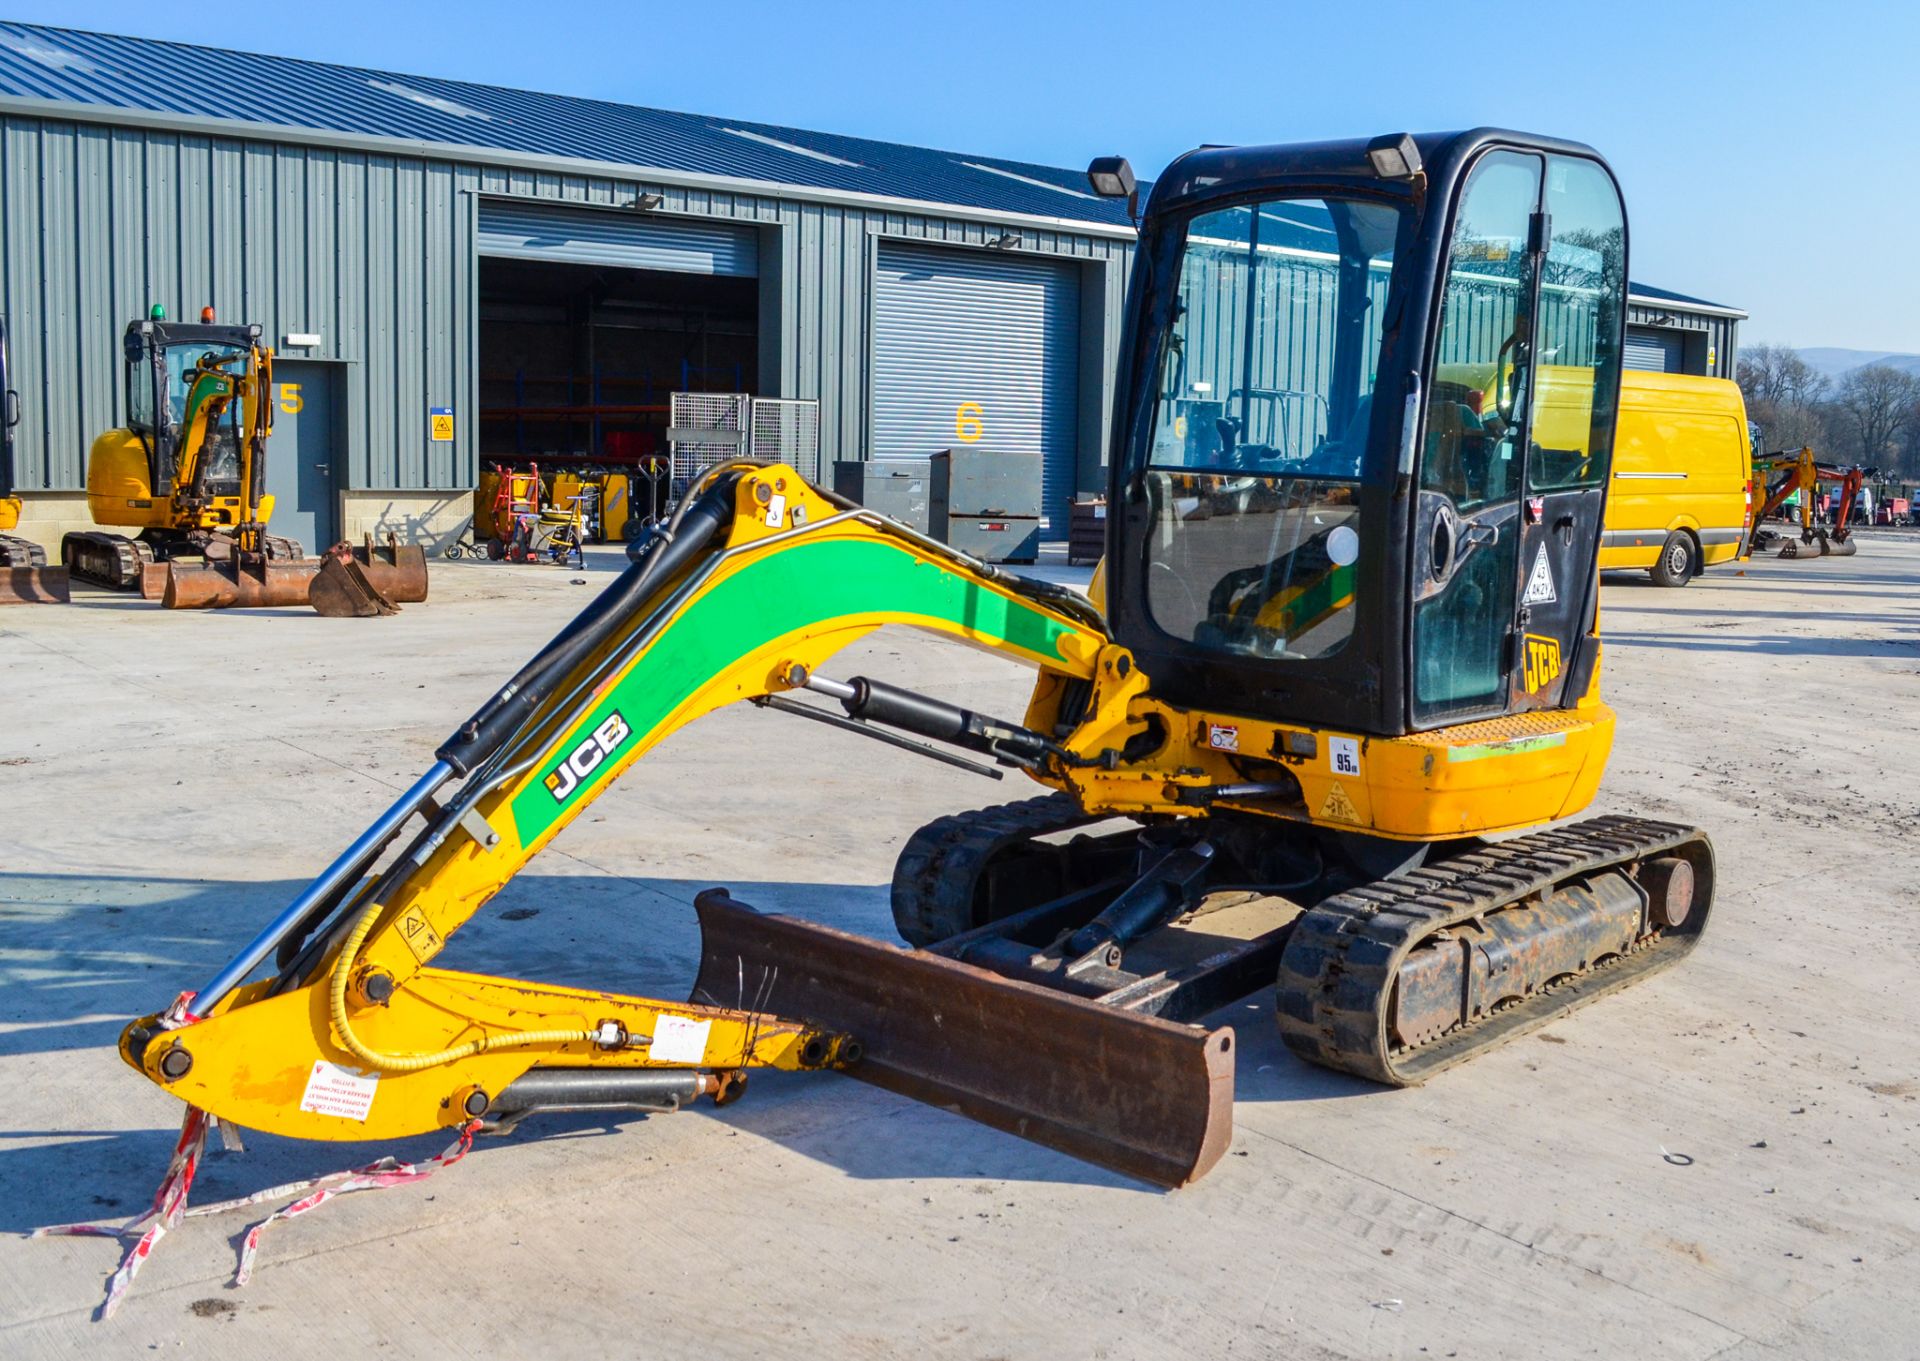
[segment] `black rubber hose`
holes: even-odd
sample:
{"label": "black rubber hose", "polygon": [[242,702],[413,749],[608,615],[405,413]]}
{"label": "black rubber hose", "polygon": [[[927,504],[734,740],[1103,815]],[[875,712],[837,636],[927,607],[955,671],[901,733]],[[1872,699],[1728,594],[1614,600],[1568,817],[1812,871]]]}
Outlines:
{"label": "black rubber hose", "polygon": [[690,503],[670,531],[655,538],[606,590],[593,600],[483,705],[438,749],[435,755],[464,777],[499,750],[577,666],[612,636],[668,582],[710,546],[732,520],[735,477],[723,477]]}

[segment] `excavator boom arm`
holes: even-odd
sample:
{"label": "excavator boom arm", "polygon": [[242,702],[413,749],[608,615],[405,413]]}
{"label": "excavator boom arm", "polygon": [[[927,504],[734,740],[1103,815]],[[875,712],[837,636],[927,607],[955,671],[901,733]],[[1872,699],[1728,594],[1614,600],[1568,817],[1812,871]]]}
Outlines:
{"label": "excavator boom arm", "polygon": [[[792,688],[837,651],[887,623],[927,628],[1071,678],[1089,678],[1106,639],[1097,614],[1069,593],[1014,579],[869,512],[828,500],[785,467],[722,470],[623,575],[443,744],[434,768],[213,981],[126,1030],[121,1050],[130,1063],[186,1100],[236,1124],[304,1137],[347,1139],[416,1133],[484,1112],[536,1065],[598,1080],[646,1069],[709,1075],[710,1086],[749,1066],[828,1067],[853,1059],[855,1040],[757,1014],[754,979],[741,980],[734,1008],[646,1000],[452,972],[431,967],[446,940],[627,769],[666,736],[716,708]],[[276,973],[241,984],[271,954]],[[381,868],[375,866],[409,826],[414,833]]]}

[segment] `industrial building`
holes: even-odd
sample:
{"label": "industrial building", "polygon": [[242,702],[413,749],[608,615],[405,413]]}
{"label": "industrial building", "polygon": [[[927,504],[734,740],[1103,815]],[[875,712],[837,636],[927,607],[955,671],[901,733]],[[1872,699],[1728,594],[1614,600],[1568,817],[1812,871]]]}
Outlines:
{"label": "industrial building", "polygon": [[[1072,493],[1101,486],[1121,309],[1134,236],[1122,205],[1092,196],[1079,170],[451,81],[62,29],[0,23],[0,189],[6,204],[0,286],[20,400],[19,481],[28,503],[22,531],[49,543],[85,520],[84,455],[91,435],[124,419],[119,332],[156,302],[178,318],[212,305],[223,319],[261,322],[276,351],[276,430],[270,466],[278,529],[318,545],[368,530],[438,538],[461,529],[481,465],[497,460],[646,451],[664,426],[668,393],[687,389],[818,400],[821,460],[924,458],[963,441],[1044,455],[1043,536],[1064,538]],[[1730,375],[1740,312],[1634,285],[1630,363]]]}
{"label": "industrial building", "polygon": [[1736,376],[1738,324],[1749,315],[1742,310],[1636,282],[1630,284],[1625,362],[1628,368],[1728,378]]}

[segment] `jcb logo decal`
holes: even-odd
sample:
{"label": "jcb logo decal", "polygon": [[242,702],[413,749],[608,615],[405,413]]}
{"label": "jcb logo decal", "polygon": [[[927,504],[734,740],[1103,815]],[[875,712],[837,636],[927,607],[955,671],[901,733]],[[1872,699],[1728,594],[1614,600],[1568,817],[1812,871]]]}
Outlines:
{"label": "jcb logo decal", "polygon": [[631,735],[631,730],[619,712],[615,710],[543,780],[547,789],[557,803],[564,803],[594,771],[618,749]]}
{"label": "jcb logo decal", "polygon": [[1562,665],[1560,644],[1556,639],[1529,634],[1524,636],[1524,682],[1526,693],[1536,694],[1554,681],[1561,673]]}

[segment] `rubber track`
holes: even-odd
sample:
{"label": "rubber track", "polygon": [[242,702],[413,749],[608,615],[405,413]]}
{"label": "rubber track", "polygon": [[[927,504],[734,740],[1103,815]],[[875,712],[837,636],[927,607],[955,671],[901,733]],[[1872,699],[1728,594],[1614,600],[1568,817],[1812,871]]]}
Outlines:
{"label": "rubber track", "polygon": [[[152,548],[143,542],[116,535],[96,532],[78,532],[67,535],[63,547],[63,557],[67,544],[78,545],[86,557],[75,555],[67,564],[73,577],[88,583],[119,590],[135,589],[140,585],[142,565],[155,561]],[[113,576],[92,570],[86,559],[104,563],[110,553],[113,561]]]}
{"label": "rubber track", "polygon": [[[1693,947],[1705,925],[1712,894],[1712,849],[1699,829],[1623,816],[1607,816],[1513,839],[1333,896],[1299,917],[1282,958],[1276,1011],[1283,1037],[1292,1051],[1311,1062],[1394,1086],[1408,1086],[1675,962]],[[1699,875],[1693,911],[1681,929],[1649,935],[1631,952],[1492,1012],[1412,1049],[1392,1049],[1388,1039],[1394,981],[1409,951],[1443,928],[1498,910],[1560,883],[1683,849]]]}
{"label": "rubber track", "polygon": [[25,567],[43,567],[48,564],[44,549],[36,542],[13,536],[0,535],[0,567],[8,568]]}
{"label": "rubber track", "polygon": [[902,849],[893,875],[891,895],[895,923],[903,939],[916,946],[926,946],[971,928],[974,892],[979,878],[993,858],[1012,846],[1051,833],[1099,821],[1103,815],[1088,815],[1068,795],[1056,793],[939,818],[916,831]]}

